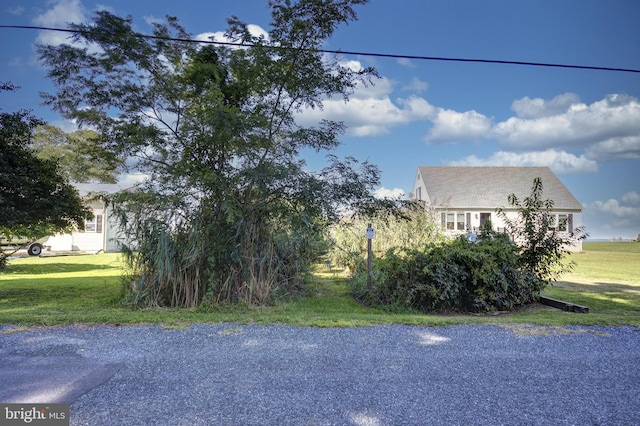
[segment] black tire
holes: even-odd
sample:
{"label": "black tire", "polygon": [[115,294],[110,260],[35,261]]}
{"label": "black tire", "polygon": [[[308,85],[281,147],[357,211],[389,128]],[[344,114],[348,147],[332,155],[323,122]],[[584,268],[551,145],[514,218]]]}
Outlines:
{"label": "black tire", "polygon": [[42,245],[38,243],[34,243],[28,247],[28,254],[31,256],[40,256],[42,252],[43,248],[43,246]]}

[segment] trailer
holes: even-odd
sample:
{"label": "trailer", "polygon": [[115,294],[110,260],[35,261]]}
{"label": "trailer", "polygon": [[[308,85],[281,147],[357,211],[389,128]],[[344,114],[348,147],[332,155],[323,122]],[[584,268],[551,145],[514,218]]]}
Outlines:
{"label": "trailer", "polygon": [[45,248],[44,242],[45,243],[49,237],[45,237],[34,241],[21,238],[5,239],[0,236],[0,249],[3,251],[8,251],[17,252],[18,250],[25,249],[30,256],[40,256]]}

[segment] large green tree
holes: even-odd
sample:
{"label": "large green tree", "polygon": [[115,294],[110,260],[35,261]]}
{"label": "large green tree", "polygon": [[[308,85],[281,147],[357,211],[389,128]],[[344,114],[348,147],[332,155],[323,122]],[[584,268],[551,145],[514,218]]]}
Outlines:
{"label": "large green tree", "polygon": [[[28,111],[20,111],[12,113],[0,112],[0,234],[4,239],[21,238],[35,240],[54,233],[68,230],[79,224],[83,224],[84,220],[91,217],[91,212],[85,208],[77,191],[60,172],[55,162],[38,158],[30,148],[33,129],[43,123]],[[5,265],[7,253],[0,251],[0,270]],[[17,88],[9,83],[2,83],[0,90],[14,90]]]}
{"label": "large green tree", "polygon": [[[136,193],[121,194],[118,203],[126,232],[137,249],[131,260],[139,279],[132,285],[133,295],[148,303],[194,306],[205,300],[242,300],[263,303],[279,290],[292,291],[301,280],[305,266],[314,260],[327,225],[337,218],[341,209],[365,209],[377,204],[371,192],[379,183],[379,170],[373,165],[352,158],[340,159],[330,153],[338,146],[344,124],[326,120],[313,127],[301,127],[294,118],[306,108],[322,108],[323,99],[338,95],[347,99],[358,83],[367,83],[375,74],[374,69],[353,69],[318,51],[338,26],[357,18],[353,7],[368,0],[271,0],[272,18],[268,37],[255,37],[237,17],[231,17],[226,35],[244,47],[192,43],[193,37],[172,17],[154,25],[152,38],[134,31],[131,18],[122,18],[105,11],[97,12],[91,24],[73,25],[74,34],[69,44],[37,47],[39,56],[59,92],[45,96],[45,102],[63,115],[100,131],[104,147],[151,177]],[[304,150],[327,156],[327,167],[315,173],[307,169],[300,153]]]}
{"label": "large green tree", "polygon": [[31,147],[35,151],[38,158],[53,161],[57,163],[61,171],[70,181],[80,183],[94,182],[107,183],[117,183],[118,168],[122,166],[122,162],[110,151],[103,148],[100,143],[100,136],[97,132],[87,129],[80,129],[69,133],[51,125],[42,125],[34,128]]}

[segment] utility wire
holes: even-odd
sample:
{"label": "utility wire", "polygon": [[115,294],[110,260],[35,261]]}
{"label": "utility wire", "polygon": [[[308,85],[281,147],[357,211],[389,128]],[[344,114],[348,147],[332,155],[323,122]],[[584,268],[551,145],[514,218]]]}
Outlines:
{"label": "utility wire", "polygon": [[[457,62],[480,63],[544,67],[577,69],[619,72],[640,73],[640,69],[635,69],[611,67],[579,65],[547,63],[520,61],[463,58],[439,57],[416,55],[392,54],[338,50],[318,49],[313,50],[322,53],[329,53],[343,55],[368,56],[373,57],[403,59]],[[171,41],[204,44],[211,44],[241,47],[253,47],[254,45],[250,43],[245,43],[199,40],[166,37],[138,34],[137,36],[150,39],[155,39]],[[76,33],[81,33],[86,32],[81,30],[34,26],[0,25],[0,28],[13,29],[26,29],[61,32]],[[272,46],[268,47],[278,49],[291,49],[286,47]]]}

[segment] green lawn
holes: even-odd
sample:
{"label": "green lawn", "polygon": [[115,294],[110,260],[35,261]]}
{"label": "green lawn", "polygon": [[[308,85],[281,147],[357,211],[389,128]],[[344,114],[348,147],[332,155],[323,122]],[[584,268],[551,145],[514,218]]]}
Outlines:
{"label": "green lawn", "polygon": [[346,280],[339,271],[329,271],[320,266],[316,272],[315,280],[307,297],[266,307],[222,306],[196,310],[150,308],[141,310],[128,308],[120,303],[122,284],[122,264],[118,254],[11,259],[5,272],[0,273],[0,324],[35,325],[122,323],[162,323],[170,327],[179,327],[195,322],[276,323],[315,326],[357,326],[398,323],[420,325],[446,325],[464,323],[524,323],[559,326],[568,325],[640,325],[640,243],[584,243],[584,252],[572,254],[567,260],[577,263],[576,269],[544,293],[550,297],[588,306],[590,314],[569,313],[543,306],[532,306],[514,313],[494,315],[426,315],[409,312],[387,312],[362,306],[353,300],[348,293]]}
{"label": "green lawn", "polygon": [[553,287],[548,289],[545,294],[554,298],[568,301],[589,307],[590,311],[588,323],[593,322],[595,318],[599,324],[629,324],[638,325],[640,321],[640,243],[634,242],[596,242],[598,243],[583,243],[583,253],[572,253],[567,260],[574,262],[576,266],[573,272],[565,276]]}

